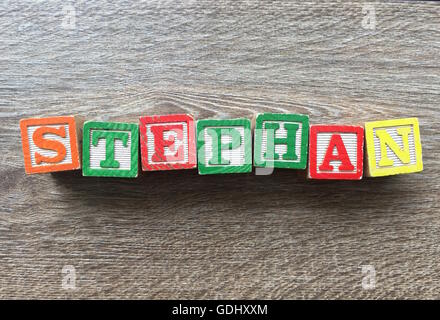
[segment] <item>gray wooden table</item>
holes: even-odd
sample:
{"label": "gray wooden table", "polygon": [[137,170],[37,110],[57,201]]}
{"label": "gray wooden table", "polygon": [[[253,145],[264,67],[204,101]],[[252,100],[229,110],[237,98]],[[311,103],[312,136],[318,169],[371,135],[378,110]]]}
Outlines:
{"label": "gray wooden table", "polygon": [[[0,298],[440,298],[439,134],[440,118],[440,4],[433,2],[351,3],[339,2],[243,1],[156,0],[152,1],[77,1],[68,6],[65,1],[1,1],[0,6]],[[130,120],[142,115],[188,112],[199,118],[249,116],[266,111],[309,113],[312,123],[361,123],[370,120],[417,116],[421,122],[425,172],[418,174],[365,180],[358,182],[307,182],[301,172],[281,170],[270,176],[241,175],[221,176],[200,176],[194,171],[148,173],[135,180],[83,178],[79,171],[25,177],[18,123],[19,119],[34,116],[75,114],[98,120]]]}

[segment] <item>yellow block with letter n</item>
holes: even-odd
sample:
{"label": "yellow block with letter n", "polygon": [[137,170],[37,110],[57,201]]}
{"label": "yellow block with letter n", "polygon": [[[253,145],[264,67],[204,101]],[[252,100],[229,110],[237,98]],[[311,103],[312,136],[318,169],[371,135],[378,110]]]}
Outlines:
{"label": "yellow block with letter n", "polygon": [[420,135],[419,123],[417,118],[408,118],[406,119],[400,119],[370,122],[365,123],[365,134],[367,154],[367,167],[366,174],[372,177],[376,177],[410,173],[419,172],[423,170],[422,150]]}

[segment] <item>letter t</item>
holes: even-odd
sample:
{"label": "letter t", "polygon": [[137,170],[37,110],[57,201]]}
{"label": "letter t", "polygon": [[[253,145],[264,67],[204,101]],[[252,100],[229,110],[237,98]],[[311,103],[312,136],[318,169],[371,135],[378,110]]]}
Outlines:
{"label": "letter t", "polygon": [[122,132],[112,131],[102,130],[104,131],[96,130],[92,132],[92,142],[93,146],[97,146],[100,139],[106,139],[106,158],[99,163],[102,168],[116,168],[116,169],[120,167],[120,163],[115,159],[115,140],[117,139],[122,141],[124,147],[127,147],[129,135],[128,132]]}

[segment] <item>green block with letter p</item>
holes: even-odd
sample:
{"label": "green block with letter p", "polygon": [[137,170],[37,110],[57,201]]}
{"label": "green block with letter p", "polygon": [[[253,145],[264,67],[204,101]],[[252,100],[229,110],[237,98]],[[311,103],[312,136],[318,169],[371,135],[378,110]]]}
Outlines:
{"label": "green block with letter p", "polygon": [[252,171],[252,144],[251,123],[249,119],[233,119],[229,120],[199,120],[197,123],[197,137],[198,163],[199,173],[203,175],[208,174],[243,173],[247,173]]}

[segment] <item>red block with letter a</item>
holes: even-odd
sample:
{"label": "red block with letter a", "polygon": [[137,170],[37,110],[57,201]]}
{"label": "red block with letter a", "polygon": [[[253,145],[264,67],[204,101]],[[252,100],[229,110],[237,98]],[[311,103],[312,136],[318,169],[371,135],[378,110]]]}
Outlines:
{"label": "red block with letter a", "polygon": [[360,126],[336,125],[312,125],[310,129],[309,168],[309,178],[316,179],[361,180],[363,173],[363,164],[364,154],[363,150],[364,138],[364,128]]}
{"label": "red block with letter a", "polygon": [[197,164],[196,155],[195,132],[195,122],[193,116],[184,114],[179,115],[145,116],[140,118],[140,138],[142,167],[143,171],[171,170],[188,169],[196,168]]}

